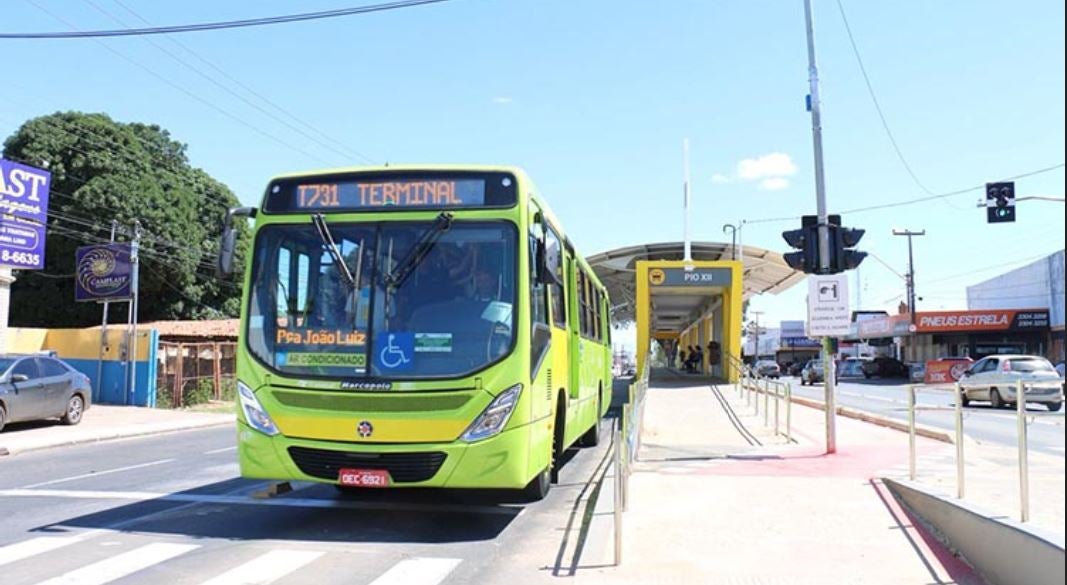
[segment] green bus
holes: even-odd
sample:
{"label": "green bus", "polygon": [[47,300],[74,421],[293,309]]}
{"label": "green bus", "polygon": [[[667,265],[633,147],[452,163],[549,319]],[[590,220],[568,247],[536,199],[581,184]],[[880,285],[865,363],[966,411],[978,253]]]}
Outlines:
{"label": "green bus", "polygon": [[520,490],[531,501],[546,496],[566,448],[597,445],[601,419],[611,403],[610,303],[605,290],[521,168],[499,166],[391,166],[329,170],[279,176],[270,181],[260,208],[234,208],[227,213],[219,257],[221,272],[234,272],[235,218],[254,218],[253,241],[243,272],[243,294],[237,363],[239,461],[243,477],[332,483],[344,488],[403,487],[496,488]]}

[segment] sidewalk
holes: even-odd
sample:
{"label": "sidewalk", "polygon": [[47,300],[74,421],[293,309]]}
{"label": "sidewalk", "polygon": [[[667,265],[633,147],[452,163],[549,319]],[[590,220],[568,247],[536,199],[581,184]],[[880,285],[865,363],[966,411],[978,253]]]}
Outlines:
{"label": "sidewalk", "polygon": [[[630,481],[629,504],[623,518],[623,561],[621,567],[589,569],[578,576],[581,583],[758,583],[871,584],[982,583],[972,570],[917,527],[878,480],[880,470],[907,463],[907,435],[856,420],[837,418],[837,455],[824,456],[824,415],[821,411],[793,405],[794,444],[773,435],[773,400],[769,431],[764,425],[763,400],[758,418],[731,386],[718,386],[719,396],[707,386],[691,386],[682,381],[673,385],[656,383],[647,398],[642,449]],[[919,438],[918,453],[931,454],[945,447],[940,442]],[[784,431],[784,401],[778,417]]]}
{"label": "sidewalk", "polygon": [[66,426],[57,421],[41,421],[29,423],[10,423],[0,434],[0,456],[65,445],[177,431],[233,423],[235,415],[218,413],[103,405],[91,405],[78,425]]}

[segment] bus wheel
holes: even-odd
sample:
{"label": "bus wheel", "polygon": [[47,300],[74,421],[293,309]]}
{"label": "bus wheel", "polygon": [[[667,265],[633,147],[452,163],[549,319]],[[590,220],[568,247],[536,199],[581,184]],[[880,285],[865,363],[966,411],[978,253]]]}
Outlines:
{"label": "bus wheel", "polygon": [[524,501],[531,502],[539,501],[545,498],[551,489],[552,477],[552,466],[549,466],[536,475],[521,491],[521,496]]}
{"label": "bus wheel", "polygon": [[598,392],[596,403],[595,419],[592,426],[580,439],[580,443],[582,447],[595,447],[599,444],[600,426],[601,420],[600,416],[601,406],[601,397]]}

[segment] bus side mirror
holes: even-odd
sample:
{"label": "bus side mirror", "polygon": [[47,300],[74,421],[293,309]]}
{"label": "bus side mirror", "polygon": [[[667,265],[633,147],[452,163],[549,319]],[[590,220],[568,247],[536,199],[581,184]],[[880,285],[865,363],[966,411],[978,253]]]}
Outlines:
{"label": "bus side mirror", "polygon": [[233,224],[234,217],[249,218],[255,217],[256,209],[252,207],[235,207],[228,210],[223,221],[223,228],[221,236],[216,268],[219,277],[227,277],[233,274],[233,265],[235,254],[237,231]]}

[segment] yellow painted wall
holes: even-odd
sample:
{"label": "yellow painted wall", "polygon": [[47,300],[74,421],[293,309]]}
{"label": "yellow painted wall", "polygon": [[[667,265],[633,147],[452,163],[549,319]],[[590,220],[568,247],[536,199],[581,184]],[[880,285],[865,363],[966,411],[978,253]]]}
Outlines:
{"label": "yellow painted wall", "polygon": [[[99,329],[61,329],[13,328],[8,330],[7,349],[10,353],[34,353],[45,350],[55,351],[60,358],[98,360],[101,336]],[[104,361],[118,361],[123,358],[122,353],[126,340],[126,329],[120,326],[108,328],[104,357]],[[149,360],[151,331],[142,329],[137,331],[137,361]]]}

